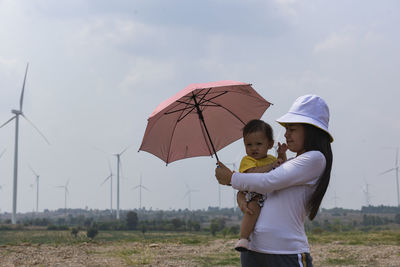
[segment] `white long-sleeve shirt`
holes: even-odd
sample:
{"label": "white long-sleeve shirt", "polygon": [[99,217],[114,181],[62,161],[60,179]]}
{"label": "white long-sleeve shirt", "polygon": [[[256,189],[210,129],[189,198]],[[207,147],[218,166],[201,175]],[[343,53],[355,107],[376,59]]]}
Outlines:
{"label": "white long-sleeve shirt", "polygon": [[250,250],[263,253],[278,254],[293,254],[309,252],[309,247],[307,238],[304,228],[304,222],[307,215],[306,205],[309,198],[315,189],[317,181],[324,171],[326,164],[326,160],[323,154],[318,151],[309,151],[289,160],[277,168],[267,173],[234,173],[231,182],[233,188],[242,191],[250,191],[262,194],[268,193],[254,230],[250,237]]}

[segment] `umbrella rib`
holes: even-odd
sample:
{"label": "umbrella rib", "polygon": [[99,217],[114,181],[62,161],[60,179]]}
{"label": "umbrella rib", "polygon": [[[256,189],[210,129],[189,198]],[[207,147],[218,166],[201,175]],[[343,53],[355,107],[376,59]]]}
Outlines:
{"label": "umbrella rib", "polygon": [[[172,139],[173,139],[175,130],[176,130],[177,124],[193,110],[194,108],[191,109],[188,113],[184,115],[185,116],[181,118],[182,114],[184,113],[183,111],[187,109],[185,107],[183,110],[182,108],[182,112],[178,118],[178,119],[175,124],[173,128],[173,129],[170,140],[168,150],[166,162],[168,165],[170,155]],[[183,103],[187,105],[187,106],[191,104],[189,103],[185,103],[185,102]]]}
{"label": "umbrella rib", "polygon": [[208,93],[208,91],[205,95],[204,93],[204,97],[200,99],[202,100],[198,101],[200,102],[198,103],[202,106],[204,102],[212,102],[210,101],[221,96],[227,93],[227,91],[223,91],[225,92],[222,92],[219,94],[208,99],[204,99],[204,98]]}
{"label": "umbrella rib", "polygon": [[177,122],[180,122],[182,120],[192,112],[195,108],[194,106],[190,111],[188,111],[183,117],[181,113],[181,115],[178,119]]}
{"label": "umbrella rib", "polygon": [[[184,107],[186,108],[182,108],[175,110],[166,112],[163,114],[167,115],[181,111],[187,110],[189,107]],[[188,103],[181,102],[181,103],[188,104]],[[193,108],[194,106],[192,105],[191,107]]]}
{"label": "umbrella rib", "polygon": [[225,107],[219,104],[212,101],[208,101],[210,102],[215,105],[215,106],[220,107],[227,111],[228,112],[233,116],[239,120],[244,126],[246,124],[241,120],[239,116],[238,116],[234,113]]}

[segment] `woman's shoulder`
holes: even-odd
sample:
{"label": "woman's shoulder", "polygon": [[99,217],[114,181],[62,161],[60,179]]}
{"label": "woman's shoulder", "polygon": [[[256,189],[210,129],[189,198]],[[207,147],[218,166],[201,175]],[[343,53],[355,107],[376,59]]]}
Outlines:
{"label": "woman's shoulder", "polygon": [[326,159],[323,153],[319,151],[313,150],[314,151],[309,151],[305,152],[297,157],[299,160],[310,161],[311,161],[314,163],[319,163],[320,165],[325,167],[326,161]]}

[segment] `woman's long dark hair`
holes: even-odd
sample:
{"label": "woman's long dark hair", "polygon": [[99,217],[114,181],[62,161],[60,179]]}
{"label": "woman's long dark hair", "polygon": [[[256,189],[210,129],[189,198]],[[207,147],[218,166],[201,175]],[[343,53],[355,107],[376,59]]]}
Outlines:
{"label": "woman's long dark hair", "polygon": [[304,128],[304,147],[305,151],[319,151],[325,156],[326,162],[326,166],[324,171],[318,181],[317,186],[315,190],[308,201],[307,206],[309,212],[308,219],[313,220],[317,214],[322,200],[326,192],[327,188],[329,184],[333,157],[331,148],[330,139],[329,135],[324,131],[312,125],[308,124],[303,124]]}

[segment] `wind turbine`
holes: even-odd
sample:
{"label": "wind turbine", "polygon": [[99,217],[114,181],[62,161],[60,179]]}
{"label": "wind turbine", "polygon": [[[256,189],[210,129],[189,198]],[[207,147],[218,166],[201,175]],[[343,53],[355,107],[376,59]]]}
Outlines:
{"label": "wind turbine", "polygon": [[113,179],[112,179],[114,175],[113,175],[111,167],[109,160],[108,162],[110,173],[105,179],[103,182],[100,186],[102,186],[106,181],[110,179],[110,206],[111,214],[113,214],[113,208],[112,204],[113,196],[113,192],[112,187],[113,183]]}
{"label": "wind turbine", "polygon": [[139,209],[141,209],[142,205],[142,188],[148,191],[150,191],[149,189],[142,185],[142,174],[140,177],[140,184],[134,187],[132,187],[132,190],[134,190],[138,188],[139,188]]}
{"label": "wind turbine", "polygon": [[199,190],[194,190],[190,189],[188,185],[186,184],[187,191],[184,196],[183,198],[184,198],[188,196],[188,205],[190,211],[191,209],[191,194],[192,192],[196,192]]}
{"label": "wind turbine", "polygon": [[116,217],[119,221],[120,217],[119,207],[120,199],[120,171],[121,159],[120,161],[121,155],[130,147],[127,147],[119,153],[112,155],[116,156],[117,160],[117,212]]}
{"label": "wind turbine", "polygon": [[6,125],[10,122],[15,119],[15,135],[14,158],[14,162],[13,185],[13,198],[12,219],[12,224],[16,224],[16,220],[17,198],[17,191],[18,169],[18,148],[19,126],[19,116],[21,116],[31,124],[43,138],[49,144],[48,140],[46,138],[34,124],[24,115],[23,110],[23,100],[26,80],[29,62],[26,67],[25,75],[24,77],[21,95],[20,97],[19,110],[14,109],[10,111],[15,115],[7,121],[0,126],[1,128]]}
{"label": "wind turbine", "polygon": [[367,207],[370,206],[370,200],[371,196],[369,190],[369,185],[365,179],[364,178],[365,186],[365,190],[363,187],[362,190],[364,192],[366,200]]}
{"label": "wind turbine", "polygon": [[334,198],[333,196],[334,202],[334,207],[337,208],[337,201],[339,198],[339,196],[338,198],[335,190],[334,193]]}
{"label": "wind turbine", "polygon": [[65,213],[67,209],[67,194],[69,193],[68,188],[69,180],[68,180],[65,185],[59,186],[56,187],[59,188],[64,188],[65,194]]}
{"label": "wind turbine", "polygon": [[36,213],[38,213],[38,209],[39,197],[39,179],[40,175],[39,175],[34,171],[32,167],[30,167],[31,170],[36,177]]}
{"label": "wind turbine", "polygon": [[395,147],[396,151],[395,166],[392,168],[385,171],[379,174],[382,175],[388,173],[392,171],[395,171],[396,175],[396,187],[397,195],[398,207],[400,207],[400,202],[399,185],[399,161],[398,163],[399,155],[399,147]]}

